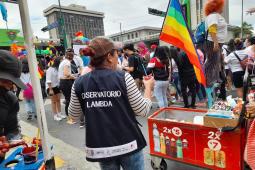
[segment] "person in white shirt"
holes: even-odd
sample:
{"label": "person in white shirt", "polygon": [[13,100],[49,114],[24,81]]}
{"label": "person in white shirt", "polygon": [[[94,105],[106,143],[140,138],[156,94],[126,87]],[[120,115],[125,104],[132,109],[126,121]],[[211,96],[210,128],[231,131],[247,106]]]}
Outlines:
{"label": "person in white shirt", "polygon": [[208,105],[209,109],[211,107],[213,103],[213,99],[212,94],[214,85],[218,82],[219,82],[223,81],[220,79],[220,73],[222,70],[222,65],[223,63],[221,55],[221,48],[222,46],[225,42],[227,35],[227,24],[224,18],[221,14],[223,12],[224,6],[224,0],[216,0],[212,1],[207,1],[207,2],[204,9],[206,18],[205,19],[205,26],[208,32],[208,34],[205,46],[205,50],[206,60],[204,66],[205,75],[206,79],[206,90],[208,101]]}
{"label": "person in white shirt", "polygon": [[[75,80],[79,75],[79,69],[75,63],[73,59],[74,57],[74,51],[72,48],[68,48],[66,51],[66,55],[64,60],[60,63],[59,67],[58,76],[60,80],[60,88],[65,98],[65,112],[68,117],[68,108],[70,101],[71,93],[71,89],[73,84]],[[69,123],[71,124],[72,123],[68,121],[68,123]]]}
{"label": "person in white shirt", "polygon": [[245,42],[246,47],[245,50],[249,56],[250,57],[254,60],[255,60],[255,44],[254,46],[255,42],[255,36],[252,37],[248,38],[247,38]]}
{"label": "person in white shirt", "polygon": [[74,55],[74,56],[73,60],[75,64],[78,68],[78,74],[80,75],[81,74],[84,67],[82,58],[80,56]]}
{"label": "person in white shirt", "polygon": [[36,118],[36,112],[34,99],[32,85],[31,80],[31,76],[29,72],[29,68],[27,59],[26,58],[22,60],[22,69],[21,78],[20,76],[21,81],[25,84],[27,88],[23,91],[23,95],[25,103],[25,107],[27,114],[27,120],[33,120],[31,119]]}
{"label": "person in white shirt", "polygon": [[50,96],[51,100],[51,106],[54,120],[57,121],[59,121],[66,117],[66,116],[61,114],[61,108],[60,97],[61,92],[59,87],[58,70],[59,65],[62,60],[62,57],[59,57],[55,58],[53,65],[47,69],[46,74],[46,86],[47,94]]}
{"label": "person in white shirt", "polygon": [[229,67],[233,75],[233,83],[237,90],[237,93],[238,97],[242,97],[243,95],[242,91],[243,83],[243,77],[245,72],[244,72],[243,68],[242,68],[239,60],[243,60],[247,58],[248,56],[245,50],[238,50],[240,51],[235,51],[229,54],[224,60],[225,63],[228,64]]}
{"label": "person in white shirt", "polygon": [[[230,39],[228,43],[225,45],[223,45],[222,50],[222,54],[224,58],[225,59],[229,54],[235,50],[235,44],[234,39]],[[226,79],[227,81],[226,86],[228,90],[231,90],[232,88],[232,73],[228,65],[229,64],[226,64],[224,65],[225,69]]]}

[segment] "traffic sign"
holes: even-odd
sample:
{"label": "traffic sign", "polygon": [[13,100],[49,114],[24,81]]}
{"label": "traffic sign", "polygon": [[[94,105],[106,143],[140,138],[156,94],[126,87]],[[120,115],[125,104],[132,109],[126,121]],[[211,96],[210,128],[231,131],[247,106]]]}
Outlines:
{"label": "traffic sign", "polygon": [[149,14],[158,16],[165,17],[166,13],[167,12],[162,11],[152,8],[148,8],[148,12]]}
{"label": "traffic sign", "polygon": [[55,22],[49,25],[42,28],[41,31],[45,32],[50,30],[59,26],[59,25],[58,21]]}

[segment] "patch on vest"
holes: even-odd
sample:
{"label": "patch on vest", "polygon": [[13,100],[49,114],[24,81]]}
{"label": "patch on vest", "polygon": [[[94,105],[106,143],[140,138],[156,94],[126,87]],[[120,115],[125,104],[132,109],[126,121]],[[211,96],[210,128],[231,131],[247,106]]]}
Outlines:
{"label": "patch on vest", "polygon": [[93,101],[91,102],[87,102],[87,108],[100,107],[112,107],[113,106],[111,101]]}
{"label": "patch on vest", "polygon": [[81,94],[83,100],[88,99],[94,99],[96,100],[88,101],[86,103],[87,108],[93,108],[108,107],[112,107],[113,105],[111,100],[99,100],[96,98],[117,98],[121,97],[121,91],[103,91],[99,92],[86,92]]}

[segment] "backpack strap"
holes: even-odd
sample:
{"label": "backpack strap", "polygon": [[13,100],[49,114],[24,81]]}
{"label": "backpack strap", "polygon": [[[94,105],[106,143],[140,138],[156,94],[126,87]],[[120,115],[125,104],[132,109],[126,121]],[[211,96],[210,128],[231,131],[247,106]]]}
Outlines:
{"label": "backpack strap", "polygon": [[233,52],[236,57],[239,61],[240,63],[242,61],[235,51]]}
{"label": "backpack strap", "polygon": [[228,55],[231,53],[227,48],[223,47],[224,51],[225,49]]}

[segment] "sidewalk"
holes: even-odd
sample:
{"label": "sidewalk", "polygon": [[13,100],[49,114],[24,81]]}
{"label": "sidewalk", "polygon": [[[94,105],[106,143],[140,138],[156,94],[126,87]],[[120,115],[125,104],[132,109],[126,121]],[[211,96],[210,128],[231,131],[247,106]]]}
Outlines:
{"label": "sidewalk", "polygon": [[[58,139],[53,137],[49,134],[49,138],[51,143],[53,146],[53,151],[55,156],[56,166],[58,170],[99,170],[99,166],[97,163],[93,163],[86,161],[85,156],[85,152],[84,150],[80,150]],[[37,128],[37,127],[31,125],[21,120],[20,123],[22,134],[28,137],[32,138],[36,136]]]}

